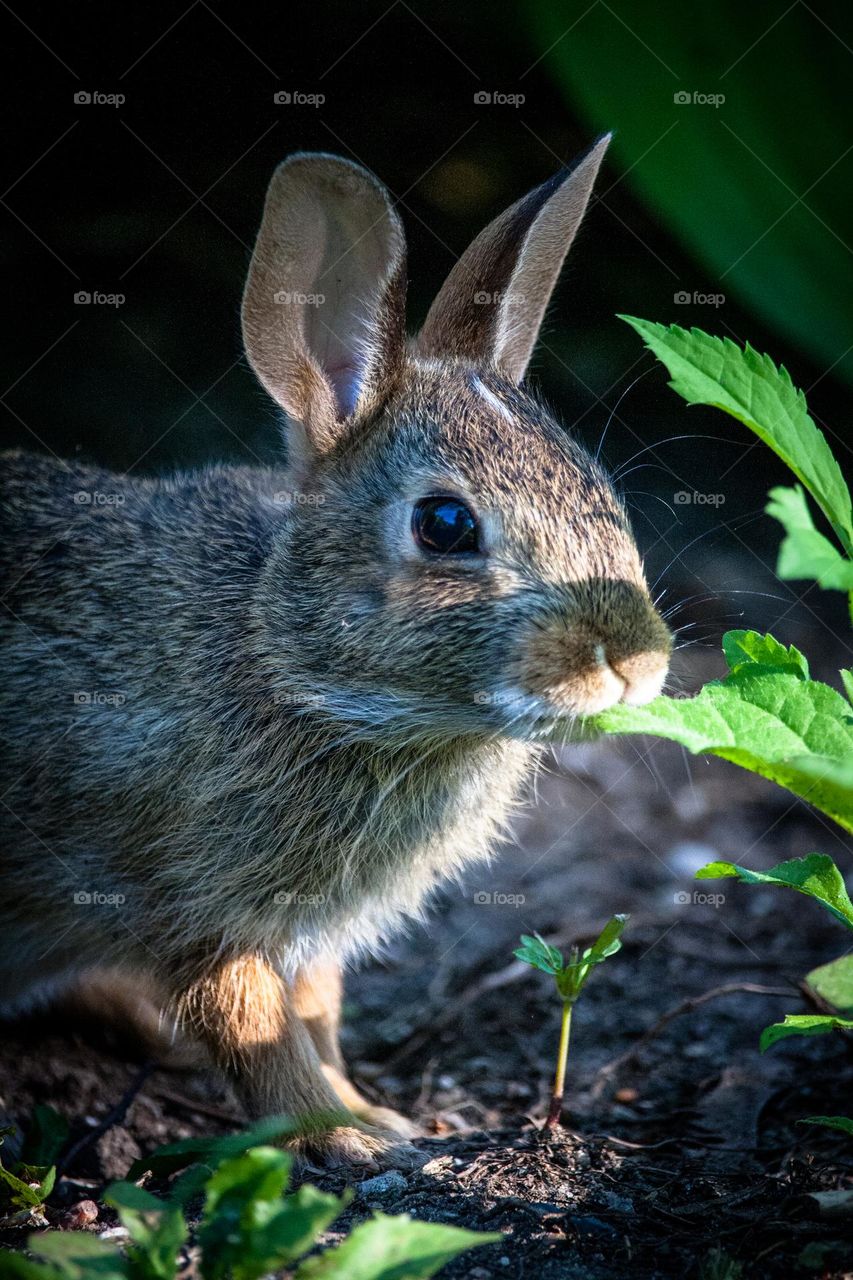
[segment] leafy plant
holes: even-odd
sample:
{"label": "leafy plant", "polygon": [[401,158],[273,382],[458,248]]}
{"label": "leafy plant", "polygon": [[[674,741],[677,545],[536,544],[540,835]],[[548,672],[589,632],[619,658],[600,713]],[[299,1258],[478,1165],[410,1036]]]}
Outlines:
{"label": "leafy plant", "polygon": [[[28,1221],[43,1222],[43,1206],[54,1188],[56,1176],[55,1161],[68,1136],[68,1125],[64,1118],[51,1108],[40,1104],[34,1110],[32,1122],[21,1149],[21,1158],[6,1167],[0,1159],[0,1222],[4,1225],[19,1225]],[[15,1132],[11,1128],[0,1130],[0,1146],[5,1136]]]}
{"label": "leafy plant", "polygon": [[[797,649],[754,631],[731,631],[722,640],[728,672],[722,679],[709,682],[691,699],[660,697],[643,707],[617,706],[591,720],[604,733],[647,733],[679,742],[693,753],[712,753],[772,780],[804,798],[850,832],[853,827],[853,672],[840,671],[843,693],[810,677],[808,661]],[[787,464],[800,484],[773,488],[766,510],[785,530],[776,571],[782,579],[810,578],[826,589],[846,591],[853,620],[853,499],[825,437],[809,415],[803,393],[795,388],[786,370],[747,345],[743,350],[730,340],[624,316],[667,367],[673,389],[689,403],[716,406],[745,424]],[[841,873],[829,857],[816,853],[779,864],[763,874],[730,862],[714,862],[698,871],[698,878],[735,877],[744,882],[783,885],[816,899],[842,924],[853,929],[853,907]],[[761,1033],[762,1052],[783,1038],[852,1029],[853,957],[846,956],[814,970],[806,980],[836,1012],[787,1016]],[[806,494],[824,515],[835,541],[817,530]],[[847,1132],[852,1122],[843,1117],[817,1117],[812,1120]]]}
{"label": "leafy plant", "polygon": [[562,1109],[573,1009],[594,966],[621,950],[621,934],[628,919],[628,915],[618,914],[612,917],[593,944],[581,952],[577,946],[572,948],[567,963],[558,949],[547,944],[538,934],[521,936],[521,946],[513,953],[518,959],[554,977],[557,992],[562,1002],[561,1027],[556,1069],[550,1105],[545,1125],[550,1128],[558,1126]]}
{"label": "leafy plant", "polygon": [[131,1181],[113,1183],[103,1197],[116,1211],[131,1241],[124,1253],[116,1245],[84,1232],[45,1233],[29,1237],[28,1248],[36,1260],[11,1251],[0,1251],[0,1276],[24,1280],[176,1280],[180,1253],[191,1237],[185,1210],[187,1201],[200,1192],[204,1198],[201,1220],[194,1234],[199,1257],[195,1268],[204,1280],[256,1280],[284,1267],[296,1266],[295,1280],[428,1280],[440,1267],[469,1248],[500,1240],[502,1235],[477,1233],[446,1225],[414,1221],[407,1215],[392,1217],[379,1214],[355,1227],[342,1244],[306,1258],[319,1238],[348,1205],[352,1195],[333,1196],[307,1184],[288,1194],[293,1158],[282,1148],[258,1144],[258,1134],[277,1138],[296,1131],[289,1119],[275,1116],[242,1134],[170,1144],[136,1163],[130,1173],[154,1169],[162,1177],[182,1171],[163,1200]]}

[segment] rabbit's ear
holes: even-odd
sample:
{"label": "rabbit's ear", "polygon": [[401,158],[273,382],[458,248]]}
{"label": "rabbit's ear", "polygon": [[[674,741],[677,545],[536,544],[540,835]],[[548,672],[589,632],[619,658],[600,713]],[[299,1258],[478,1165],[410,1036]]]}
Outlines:
{"label": "rabbit's ear", "polygon": [[263,219],[249,270],[242,310],[243,335],[248,359],[261,382],[297,426],[303,439],[297,444],[311,453],[330,449],[352,422],[371,412],[390,392],[402,366],[405,347],[405,240],[402,226],[384,187],[362,167],[332,155],[303,153],[291,157],[276,170],[267,193]]}
{"label": "rabbit's ear", "polygon": [[424,356],[455,357],[497,366],[504,375],[517,383],[523,378],[545,311],[563,263],[588,204],[592,189],[611,135],[605,135],[568,170],[564,170],[517,202],[484,229],[454,266],[432,306],[417,341],[417,351]]}

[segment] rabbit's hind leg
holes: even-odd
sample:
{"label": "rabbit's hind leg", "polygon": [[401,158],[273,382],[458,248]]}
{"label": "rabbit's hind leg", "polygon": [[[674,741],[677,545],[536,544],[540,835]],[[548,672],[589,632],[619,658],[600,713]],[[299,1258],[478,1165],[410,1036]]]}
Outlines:
{"label": "rabbit's hind leg", "polygon": [[293,986],[294,1007],[311,1037],[322,1065],[323,1073],[342,1102],[359,1117],[371,1124],[409,1139],[419,1136],[418,1127],[394,1109],[373,1104],[361,1094],[348,1077],[339,1044],[339,1030],[342,996],[342,979],[340,967],[335,961],[320,961],[300,972]]}

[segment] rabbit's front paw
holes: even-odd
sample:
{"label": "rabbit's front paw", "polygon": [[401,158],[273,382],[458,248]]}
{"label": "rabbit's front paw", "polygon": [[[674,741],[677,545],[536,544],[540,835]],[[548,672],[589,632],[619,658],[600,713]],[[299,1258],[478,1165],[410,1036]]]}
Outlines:
{"label": "rabbit's front paw", "polygon": [[393,1131],[366,1126],[341,1126],[327,1132],[303,1137],[296,1144],[298,1153],[308,1162],[331,1168],[343,1166],[359,1166],[371,1172],[392,1168],[405,1170],[420,1167],[428,1158],[412,1144]]}

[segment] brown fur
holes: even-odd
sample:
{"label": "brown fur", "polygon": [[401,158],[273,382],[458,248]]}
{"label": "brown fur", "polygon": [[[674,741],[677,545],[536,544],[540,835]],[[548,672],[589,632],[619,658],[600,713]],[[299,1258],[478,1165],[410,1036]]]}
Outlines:
{"label": "brown fur", "polygon": [[[288,1112],[304,1120],[311,1150],[329,1160],[393,1162],[413,1159],[408,1121],[365,1100],[347,1079],[337,1040],[342,962],[378,947],[406,916],[418,916],[435,884],[488,852],[503,829],[545,731],[608,702],[652,697],[665,673],[670,637],[651,604],[625,513],[601,469],[520,384],[549,291],[587,202],[604,143],[573,170],[540,189],[485,233],[442,290],[420,341],[407,350],[403,325],[404,239],[395,211],[376,178],[335,157],[295,157],[273,179],[244,302],[246,348],[258,375],[288,414],[289,467],[273,470],[222,468],[155,481],[22,454],[6,458],[3,502],[4,750],[0,760],[4,846],[0,908],[0,990],[11,1008],[53,997],[105,966],[162,992],[164,1026],[176,1020],[232,1079],[252,1113]],[[411,538],[412,503],[436,492],[457,494],[479,517],[483,547],[473,556],[429,556]],[[481,307],[470,297],[470,261],[494,301]],[[509,283],[529,299],[515,316],[503,289]],[[317,1114],[344,1108],[342,1123],[318,1125]],[[270,297],[281,289],[297,300],[282,305]]]}

